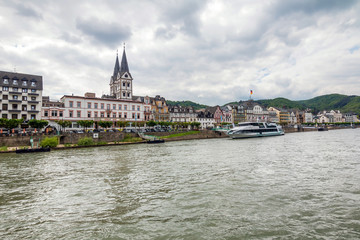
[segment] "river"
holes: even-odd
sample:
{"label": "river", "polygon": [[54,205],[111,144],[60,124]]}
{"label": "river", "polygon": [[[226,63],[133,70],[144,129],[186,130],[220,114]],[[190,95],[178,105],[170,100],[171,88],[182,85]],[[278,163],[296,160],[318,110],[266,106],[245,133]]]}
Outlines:
{"label": "river", "polygon": [[360,239],[360,128],[322,132],[293,133],[277,137],[235,140],[229,139],[211,139],[171,142],[156,145],[144,144],[75,149],[23,155],[0,154],[0,239]]}

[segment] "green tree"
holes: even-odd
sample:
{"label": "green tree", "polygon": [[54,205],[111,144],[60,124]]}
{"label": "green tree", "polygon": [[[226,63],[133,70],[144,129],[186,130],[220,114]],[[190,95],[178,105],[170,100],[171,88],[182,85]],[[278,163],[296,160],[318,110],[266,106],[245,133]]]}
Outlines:
{"label": "green tree", "polygon": [[156,126],[157,124],[158,123],[153,120],[151,120],[147,122],[147,126],[152,127]]}
{"label": "green tree", "polygon": [[88,127],[89,127],[93,126],[94,122],[93,120],[81,120],[76,122],[78,123],[78,124],[84,128],[85,131]]}
{"label": "green tree", "polygon": [[22,119],[7,119],[7,121],[5,123],[5,127],[9,129],[17,128],[24,120]]}
{"label": "green tree", "polygon": [[98,125],[104,128],[108,128],[112,126],[113,124],[113,122],[111,121],[100,121],[99,120]]}
{"label": "green tree", "polygon": [[48,125],[48,121],[44,120],[40,120],[33,119],[29,120],[28,124],[32,127],[34,128],[38,128],[41,129],[47,126]]}
{"label": "green tree", "polygon": [[67,128],[65,127],[70,127],[71,125],[71,121],[63,120],[56,120],[58,121],[54,121],[61,127],[62,132],[63,131]]}

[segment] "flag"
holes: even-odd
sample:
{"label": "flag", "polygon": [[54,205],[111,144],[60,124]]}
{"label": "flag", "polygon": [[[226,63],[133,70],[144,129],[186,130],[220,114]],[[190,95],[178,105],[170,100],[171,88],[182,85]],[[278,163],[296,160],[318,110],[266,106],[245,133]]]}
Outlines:
{"label": "flag", "polygon": [[253,94],[253,90],[250,90],[250,94],[252,95]]}

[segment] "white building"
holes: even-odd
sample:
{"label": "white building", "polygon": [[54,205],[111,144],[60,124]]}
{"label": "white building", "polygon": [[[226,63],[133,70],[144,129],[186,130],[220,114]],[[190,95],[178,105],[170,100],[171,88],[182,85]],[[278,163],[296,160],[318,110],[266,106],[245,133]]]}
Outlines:
{"label": "white building", "polygon": [[26,120],[31,119],[40,119],[41,117],[42,96],[43,84],[42,76],[19,73],[8,72],[0,71],[0,101],[1,107],[0,111],[1,115],[1,118],[16,119],[22,119]]}
{"label": "white building", "polygon": [[193,108],[193,107],[172,106],[171,106],[169,106],[168,109],[170,116],[170,121],[173,122],[195,122],[197,117],[197,114]]}

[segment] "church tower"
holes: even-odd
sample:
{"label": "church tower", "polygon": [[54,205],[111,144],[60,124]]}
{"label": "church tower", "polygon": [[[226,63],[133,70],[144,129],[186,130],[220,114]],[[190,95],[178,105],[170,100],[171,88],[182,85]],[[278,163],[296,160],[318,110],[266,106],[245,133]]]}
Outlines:
{"label": "church tower", "polygon": [[132,88],[132,81],[133,79],[129,71],[128,63],[126,57],[125,46],[124,46],[122,58],[121,62],[121,66],[119,63],[118,54],[117,53],[116,59],[113,76],[111,76],[110,83],[110,95],[117,99],[121,99],[132,100],[133,93]]}

